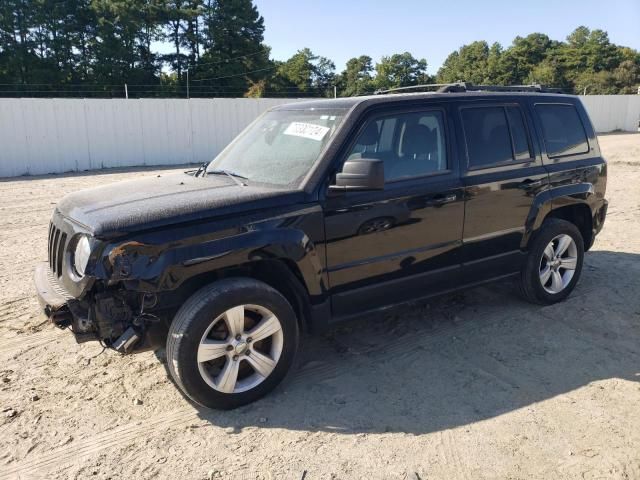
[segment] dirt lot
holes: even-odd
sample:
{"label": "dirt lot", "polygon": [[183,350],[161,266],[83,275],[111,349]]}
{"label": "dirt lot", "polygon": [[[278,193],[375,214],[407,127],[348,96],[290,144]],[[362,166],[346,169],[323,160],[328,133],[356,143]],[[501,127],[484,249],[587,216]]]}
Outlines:
{"label": "dirt lot", "polygon": [[47,223],[55,202],[68,191],[156,172],[150,170],[25,178],[0,183],[0,478],[22,478],[329,479],[383,479],[585,478],[640,479],[640,135],[601,136],[600,144],[610,162],[609,213],[605,228],[587,257],[582,279],[572,297],[562,304],[541,308],[520,301],[510,283],[494,284],[348,325],[325,337],[304,339],[301,369],[266,399],[232,412],[201,411],[185,401],[166,377],[164,352],[124,357],[93,344],[77,345],[69,333],[53,329],[39,313],[30,277],[35,263],[46,258]]}

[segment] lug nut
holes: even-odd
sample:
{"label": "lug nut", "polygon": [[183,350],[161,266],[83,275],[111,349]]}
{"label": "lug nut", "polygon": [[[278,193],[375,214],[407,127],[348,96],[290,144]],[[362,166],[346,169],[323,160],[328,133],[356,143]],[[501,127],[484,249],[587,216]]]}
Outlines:
{"label": "lug nut", "polygon": [[249,356],[251,352],[248,348],[245,353],[246,356]]}
{"label": "lug nut", "polygon": [[238,360],[238,356],[236,355],[234,355],[233,358],[234,361],[237,361]]}
{"label": "lug nut", "polygon": [[240,339],[241,341],[241,335],[239,334],[237,335],[236,335],[235,339],[239,341]]}
{"label": "lug nut", "polygon": [[233,346],[229,345],[226,347],[227,352],[228,351],[229,351],[233,350]]}
{"label": "lug nut", "polygon": [[252,338],[250,337],[248,337],[246,341],[248,342],[246,343],[250,343],[252,342]]}

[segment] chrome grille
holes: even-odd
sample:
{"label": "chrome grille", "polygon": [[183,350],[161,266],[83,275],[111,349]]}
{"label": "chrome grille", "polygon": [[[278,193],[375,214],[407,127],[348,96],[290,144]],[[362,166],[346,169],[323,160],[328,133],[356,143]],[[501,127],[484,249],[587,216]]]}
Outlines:
{"label": "chrome grille", "polygon": [[59,278],[62,274],[63,261],[67,238],[67,234],[63,232],[52,223],[50,223],[48,245],[48,254],[50,270]]}

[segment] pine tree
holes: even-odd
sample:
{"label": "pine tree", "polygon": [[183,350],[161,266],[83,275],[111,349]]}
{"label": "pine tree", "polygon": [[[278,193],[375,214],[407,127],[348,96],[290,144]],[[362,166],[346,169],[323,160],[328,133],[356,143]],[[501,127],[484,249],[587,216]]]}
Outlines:
{"label": "pine tree", "polygon": [[32,33],[37,26],[35,6],[33,0],[3,0],[0,4],[0,73],[5,83],[11,83],[26,84],[30,82],[32,77],[32,72],[38,69],[42,57],[38,57],[37,46]]}
{"label": "pine tree", "polygon": [[203,46],[205,50],[201,57],[201,61],[194,76],[193,84],[205,91],[222,96],[242,96],[251,86],[266,78],[275,67],[269,60],[269,49],[263,44],[264,20],[251,0],[208,0],[204,7],[203,22]]}
{"label": "pine tree", "polygon": [[371,93],[373,89],[372,83],[373,79],[371,74],[373,70],[372,58],[366,55],[362,55],[359,57],[354,57],[347,61],[345,69],[339,78],[340,89],[343,96],[350,96],[359,95],[367,92]]}
{"label": "pine tree", "polygon": [[201,21],[201,16],[203,5],[202,0],[164,0],[163,18],[164,22],[164,40],[171,44],[173,48],[173,53],[164,55],[163,60],[170,65],[179,80],[182,80],[187,69],[191,70],[197,61],[202,40],[199,33]]}

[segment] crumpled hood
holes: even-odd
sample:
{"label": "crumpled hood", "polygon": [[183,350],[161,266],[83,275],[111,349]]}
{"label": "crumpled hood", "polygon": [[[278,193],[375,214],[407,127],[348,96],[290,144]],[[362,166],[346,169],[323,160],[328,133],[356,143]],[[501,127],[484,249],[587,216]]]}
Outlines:
{"label": "crumpled hood", "polygon": [[166,225],[202,219],[291,203],[297,201],[297,196],[303,197],[303,192],[253,186],[242,186],[235,184],[230,178],[217,176],[197,177],[183,173],[179,173],[119,182],[75,192],[63,197],[56,209],[64,216],[85,226],[96,236],[114,236]]}

